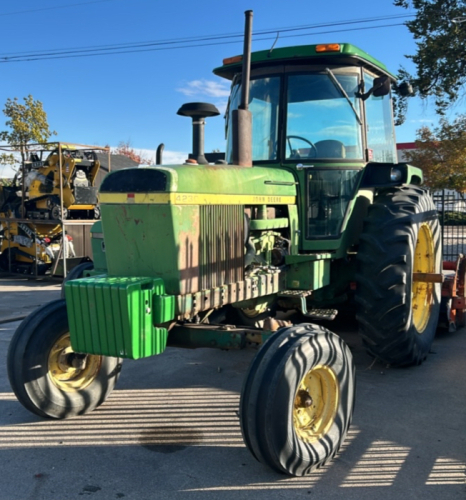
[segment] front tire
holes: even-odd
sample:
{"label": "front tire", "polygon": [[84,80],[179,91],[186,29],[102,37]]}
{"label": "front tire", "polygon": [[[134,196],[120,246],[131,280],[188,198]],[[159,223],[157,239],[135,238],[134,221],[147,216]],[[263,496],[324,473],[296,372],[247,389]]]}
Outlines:
{"label": "front tire", "polygon": [[64,279],[61,286],[61,292],[60,296],[63,300],[65,297],[65,286],[67,282],[72,280],[79,279],[88,275],[86,272],[94,269],[94,264],[90,261],[86,261],[88,262],[83,262],[73,268],[67,275]]}
{"label": "front tire", "polygon": [[349,348],[338,336],[320,326],[308,324],[279,329],[262,347],[252,362],[242,389],[240,408],[240,423],[245,444],[257,460],[279,472],[294,476],[303,476],[322,466],[337,453],[347,433],[352,417],[355,395],[355,369]]}
{"label": "front tire", "polygon": [[357,259],[356,290],[357,316],[364,345],[371,354],[388,364],[403,366],[419,364],[428,356],[435,334],[439,315],[441,288],[440,283],[430,283],[415,280],[413,273],[442,274],[440,229],[436,209],[430,196],[425,189],[413,185],[389,188],[377,196],[369,209],[361,237]]}
{"label": "front tire", "polygon": [[84,414],[93,410],[104,402],[115,386],[120,374],[122,359],[97,355],[87,355],[75,353],[71,348],[65,300],[55,300],[36,310],[23,321],[15,332],[9,347],[7,359],[8,374],[11,386],[20,403],[28,410],[40,416],[61,419]]}

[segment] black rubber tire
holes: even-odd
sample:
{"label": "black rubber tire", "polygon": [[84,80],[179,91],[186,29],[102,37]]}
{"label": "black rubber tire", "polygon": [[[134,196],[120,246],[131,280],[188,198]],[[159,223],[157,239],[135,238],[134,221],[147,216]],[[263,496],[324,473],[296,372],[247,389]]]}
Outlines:
{"label": "black rubber tire", "polygon": [[118,358],[101,356],[100,367],[90,385],[80,390],[72,391],[66,391],[57,387],[52,381],[48,372],[48,357],[51,349],[62,335],[68,332],[68,321],[65,301],[60,299],[51,302],[37,309],[22,322],[16,331],[10,343],[7,358],[8,377],[12,388],[20,403],[28,410],[40,416],[58,419],[62,419],[84,414],[90,412],[103,403],[112,391],[116,384],[121,370],[122,360]]}
{"label": "black rubber tire", "polygon": [[78,279],[84,276],[85,271],[89,271],[94,269],[94,263],[89,261],[88,262],[84,262],[76,266],[68,273],[66,277],[63,281],[61,287],[61,294],[60,296],[63,300],[65,297],[65,285],[68,281]]}
{"label": "black rubber tire", "polygon": [[49,212],[50,214],[50,218],[54,220],[64,220],[68,218],[69,212],[68,214],[68,209],[65,207],[63,207],[63,215],[61,212],[61,206],[58,204],[54,205],[53,205]]}
{"label": "black rubber tire", "polygon": [[[7,247],[0,255],[0,271],[4,271],[5,272],[9,271],[9,253],[10,251]],[[14,258],[12,258],[12,265],[14,261]]]}
{"label": "black rubber tire", "polygon": [[369,353],[384,362],[392,365],[405,366],[420,364],[428,355],[435,335],[440,308],[441,288],[440,283],[433,284],[430,312],[422,331],[418,331],[413,319],[412,299],[414,255],[421,226],[426,224],[430,230],[434,249],[433,270],[436,274],[442,272],[441,232],[436,209],[431,197],[425,189],[415,186],[402,186],[387,189],[380,193],[369,208],[361,236],[357,260],[356,288],[357,316],[361,337]]}
{"label": "black rubber tire", "polygon": [[[243,439],[247,447],[256,459],[263,462],[260,452],[256,443],[255,435],[250,432],[248,408],[251,404],[251,389],[258,389],[252,383],[253,380],[257,380],[256,374],[264,359],[267,361],[270,357],[270,353],[267,357],[268,351],[274,353],[278,344],[290,335],[288,328],[282,328],[269,338],[261,347],[253,359],[249,367],[247,375],[244,379],[241,393],[240,406],[240,417]],[[250,422],[254,425],[254,419]]]}
{"label": "black rubber tire", "polygon": [[437,328],[438,330],[445,329],[450,329],[450,311],[452,299],[449,297],[441,297],[441,302],[440,306],[438,323]]}
{"label": "black rubber tire", "polygon": [[[278,330],[262,347],[252,362],[243,385],[240,404],[240,420],[244,443],[258,461],[281,473],[294,476],[303,476],[322,466],[336,454],[344,440],[352,419],[355,397],[355,368],[349,348],[338,336],[318,325],[304,324]],[[293,411],[296,394],[300,382],[307,372],[318,366],[329,367],[335,375],[338,385],[338,401],[336,413],[330,427],[325,434],[318,439],[311,442],[304,441],[296,433],[293,422]]]}

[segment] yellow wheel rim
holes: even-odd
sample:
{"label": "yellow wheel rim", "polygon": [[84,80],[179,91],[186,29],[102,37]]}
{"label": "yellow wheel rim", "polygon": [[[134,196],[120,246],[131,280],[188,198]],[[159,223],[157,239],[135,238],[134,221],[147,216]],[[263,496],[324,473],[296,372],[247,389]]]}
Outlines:
{"label": "yellow wheel rim", "polygon": [[258,304],[254,307],[246,308],[242,308],[241,310],[245,315],[246,316],[250,318],[254,318],[258,316],[267,311],[268,307],[268,302],[264,302],[260,304]]}
{"label": "yellow wheel rim", "polygon": [[[413,281],[412,290],[412,299],[413,323],[418,333],[423,333],[429,321],[433,302],[434,284],[425,282]],[[414,254],[413,272],[422,273],[435,273],[435,251],[432,231],[428,224],[425,223],[420,226]]]}
{"label": "yellow wheel rim", "polygon": [[320,439],[327,433],[334,422],[338,406],[340,396],[339,391],[339,385],[334,371],[328,367],[319,365],[310,370],[302,379],[296,391],[293,410],[293,423],[295,431],[299,438],[304,441],[310,443],[314,442]]}
{"label": "yellow wheel rim", "polygon": [[48,358],[48,373],[49,377],[55,386],[62,390],[70,392],[76,392],[84,389],[92,383],[100,370],[102,357],[97,355],[86,355],[84,359],[75,358],[73,361],[73,350],[71,346],[70,336],[67,332],[59,338],[51,348]]}

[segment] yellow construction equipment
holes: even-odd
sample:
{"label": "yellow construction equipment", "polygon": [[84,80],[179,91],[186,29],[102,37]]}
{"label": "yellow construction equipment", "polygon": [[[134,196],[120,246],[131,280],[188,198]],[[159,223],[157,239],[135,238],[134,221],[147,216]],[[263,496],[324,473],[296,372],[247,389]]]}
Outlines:
{"label": "yellow construction equipment", "polygon": [[[33,218],[52,219],[56,220],[70,218],[82,219],[99,218],[100,213],[97,207],[97,189],[93,184],[100,167],[100,163],[94,150],[79,149],[73,145],[61,144],[59,148],[52,150],[43,150],[32,152],[25,166],[25,180],[26,197],[25,204],[27,218]],[[60,169],[62,174],[62,188],[60,184]],[[60,201],[61,195],[63,202],[63,214]]]}

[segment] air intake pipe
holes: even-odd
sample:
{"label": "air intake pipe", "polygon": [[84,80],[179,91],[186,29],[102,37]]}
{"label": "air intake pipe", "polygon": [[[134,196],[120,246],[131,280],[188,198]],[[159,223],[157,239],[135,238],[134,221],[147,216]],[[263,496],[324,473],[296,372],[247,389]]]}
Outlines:
{"label": "air intake pipe", "polygon": [[165,145],[162,143],[157,147],[156,154],[156,165],[162,165],[163,163],[163,153]]}
{"label": "air intake pipe", "polygon": [[192,154],[188,155],[190,159],[196,160],[198,164],[208,164],[204,154],[204,136],[205,118],[219,115],[220,113],[214,105],[207,103],[186,103],[181,106],[177,113],[178,115],[192,117],[193,135]]}

